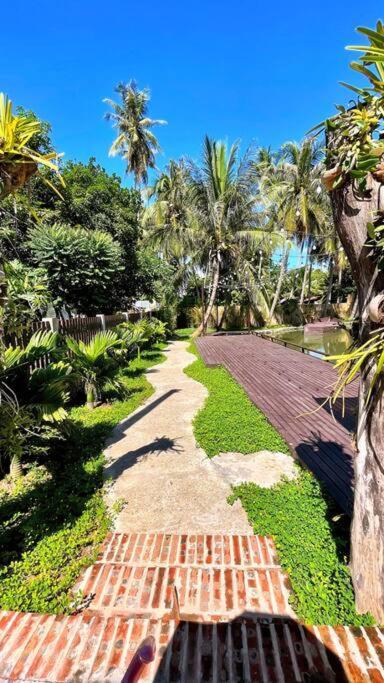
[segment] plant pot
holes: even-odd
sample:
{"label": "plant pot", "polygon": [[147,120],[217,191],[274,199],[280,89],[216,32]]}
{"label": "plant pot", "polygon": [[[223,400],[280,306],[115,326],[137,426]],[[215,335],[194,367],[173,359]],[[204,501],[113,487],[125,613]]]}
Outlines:
{"label": "plant pot", "polygon": [[33,175],[37,172],[38,168],[37,164],[33,162],[21,162],[18,163],[12,162],[0,164],[0,179],[3,185],[3,189],[2,194],[5,196],[13,192],[20,187],[24,186],[32,175]]}
{"label": "plant pot", "polygon": [[325,171],[322,176],[322,182],[328,191],[332,191],[334,186],[335,181],[341,176],[342,170],[336,166],[331,169]]}

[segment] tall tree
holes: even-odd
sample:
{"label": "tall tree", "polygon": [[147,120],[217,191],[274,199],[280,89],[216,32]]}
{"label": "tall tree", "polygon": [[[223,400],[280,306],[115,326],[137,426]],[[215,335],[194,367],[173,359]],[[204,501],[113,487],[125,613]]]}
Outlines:
{"label": "tall tree", "polygon": [[117,103],[108,98],[104,100],[112,108],[112,112],[108,112],[105,116],[108,121],[112,121],[118,132],[117,136],[110,149],[110,155],[115,156],[119,154],[123,157],[127,165],[126,169],[127,173],[133,173],[136,185],[146,184],[148,179],[148,168],[155,168],[155,155],[160,149],[158,141],[151,129],[157,125],[164,125],[165,121],[148,118],[148,105],[150,98],[150,93],[148,89],[139,90],[136,81],[132,80],[128,84],[120,83],[115,89],[121,98],[121,103]]}
{"label": "tall tree", "polygon": [[259,159],[258,166],[258,171],[260,175],[260,184],[259,191],[266,205],[267,213],[272,211],[274,221],[280,224],[289,236],[293,236],[297,242],[306,250],[306,257],[304,275],[300,299],[300,304],[303,305],[312,263],[312,250],[315,238],[324,231],[329,222],[329,203],[321,185],[322,159],[323,153],[319,145],[315,144],[313,139],[303,141],[300,145],[294,142],[288,142],[283,145],[278,155],[271,155],[269,151],[264,150]]}
{"label": "tall tree", "polygon": [[384,231],[382,189],[384,162],[384,70],[382,61],[384,52],[384,28],[379,21],[375,30],[357,29],[369,38],[370,45],[354,47],[362,53],[359,62],[350,65],[369,79],[371,87],[359,89],[349,85],[358,95],[357,102],[348,109],[340,106],[338,113],[325,124],[327,152],[324,182],[330,193],[336,229],[349,260],[357,287],[360,313],[359,347],[344,359],[342,385],[360,369],[359,411],[357,431],[357,454],[355,460],[355,488],[352,530],[352,573],[358,612],[370,611],[381,624],[384,620],[384,462],[383,377],[384,343],[382,327],[384,320],[384,284],[383,251],[376,237]]}
{"label": "tall tree", "polygon": [[191,201],[199,226],[208,260],[210,284],[210,294],[203,320],[197,331],[198,335],[205,329],[211,314],[220,280],[221,265],[224,257],[235,263],[238,275],[250,289],[254,284],[254,270],[251,260],[246,258],[243,246],[246,241],[255,237],[255,229],[258,223],[258,218],[255,208],[256,173],[253,155],[247,154],[240,160],[237,142],[228,149],[225,143],[205,137],[202,162],[200,166],[191,163],[190,171]]}

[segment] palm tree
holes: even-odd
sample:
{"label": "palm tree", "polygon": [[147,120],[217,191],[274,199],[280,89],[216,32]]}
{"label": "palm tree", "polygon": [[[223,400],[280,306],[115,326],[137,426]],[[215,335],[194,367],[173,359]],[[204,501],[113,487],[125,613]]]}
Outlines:
{"label": "palm tree", "polygon": [[[68,397],[67,392],[71,369],[68,363],[59,360],[55,363],[52,359],[59,352],[57,348],[58,334],[50,331],[40,331],[33,335],[24,349],[18,346],[0,347],[0,449],[10,461],[10,472],[12,477],[18,477],[21,473],[21,460],[26,437],[45,423],[56,423],[62,421],[66,416],[64,405]],[[48,357],[52,360],[46,367],[37,367],[30,372],[34,365]]]}
{"label": "palm tree", "polygon": [[115,90],[121,96],[121,105],[108,98],[104,100],[113,110],[105,115],[106,119],[113,122],[113,126],[117,129],[118,134],[109,151],[110,156],[122,155],[127,164],[126,172],[134,174],[135,182],[137,186],[141,183],[146,184],[148,177],[148,168],[155,168],[155,155],[160,149],[158,141],[151,129],[157,125],[164,125],[165,121],[148,118],[148,103],[150,99],[150,93],[148,89],[139,90],[135,81],[131,80],[128,84],[120,83]]}
{"label": "palm tree", "polygon": [[146,230],[146,241],[160,248],[166,258],[172,259],[176,252],[185,251],[190,258],[197,235],[196,223],[189,199],[190,189],[188,183],[188,173],[185,164],[182,160],[178,162],[171,160],[166,168],[152,186],[148,188],[147,195],[150,200],[154,198],[154,202],[146,207],[143,213],[142,222],[143,226]]}
{"label": "palm tree", "polygon": [[109,331],[97,332],[88,344],[81,341],[77,341],[72,338],[67,338],[66,342],[72,356],[71,360],[75,375],[79,380],[84,389],[86,396],[87,407],[93,410],[99,397],[101,389],[107,382],[118,389],[122,388],[121,382],[116,378],[117,364],[116,360],[112,356],[112,350],[122,346],[124,341],[119,338],[117,334],[110,330]]}
{"label": "palm tree", "polygon": [[244,248],[246,244],[255,240],[258,218],[255,205],[256,174],[254,160],[251,154],[247,154],[242,159],[238,158],[238,143],[233,144],[229,150],[222,141],[214,141],[207,137],[204,141],[202,165],[190,164],[190,193],[191,203],[199,229],[201,254],[206,257],[210,282],[210,294],[205,314],[196,334],[200,334],[206,327],[211,314],[220,280],[221,266],[224,258],[233,262],[233,270],[249,289],[254,289],[255,281],[255,270],[251,260],[246,256]]}
{"label": "palm tree", "polygon": [[313,139],[307,139],[300,145],[293,142],[288,142],[283,145],[276,166],[269,166],[263,176],[262,189],[275,206],[278,217],[288,234],[294,235],[297,241],[306,251],[306,258],[300,302],[301,306],[304,300],[311,263],[311,256],[315,238],[331,226],[328,197],[323,191],[321,183],[321,175],[323,170],[321,149],[313,143]]}

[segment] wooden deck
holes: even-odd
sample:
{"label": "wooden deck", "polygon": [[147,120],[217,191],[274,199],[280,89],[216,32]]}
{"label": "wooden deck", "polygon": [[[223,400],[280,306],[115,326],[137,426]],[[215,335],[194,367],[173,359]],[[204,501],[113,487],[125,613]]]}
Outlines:
{"label": "wooden deck", "polygon": [[243,387],[252,401],[264,412],[270,421],[286,440],[298,457],[324,485],[343,510],[351,513],[353,500],[353,462],[354,454],[351,435],[356,423],[357,407],[357,382],[346,389],[345,414],[343,418],[340,403],[333,410],[333,417],[328,404],[322,406],[336,378],[336,372],[330,363],[299,352],[253,335],[237,336],[208,336],[198,340],[198,348],[207,366],[223,365]]}

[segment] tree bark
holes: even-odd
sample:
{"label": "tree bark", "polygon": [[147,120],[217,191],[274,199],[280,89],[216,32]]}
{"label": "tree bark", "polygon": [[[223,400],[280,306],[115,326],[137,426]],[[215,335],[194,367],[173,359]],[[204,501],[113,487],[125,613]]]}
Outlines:
{"label": "tree bark", "polygon": [[309,247],[308,247],[305,264],[304,271],[302,286],[299,304],[301,308],[302,307],[304,303],[305,294],[307,283],[308,274],[309,266]]}
{"label": "tree bark", "polygon": [[310,302],[311,292],[312,277],[313,261],[312,254],[310,253],[309,259],[308,278],[307,297]]}
{"label": "tree bark", "polygon": [[282,287],[287,268],[289,252],[289,248],[288,243],[285,243],[283,247],[282,259],[281,259],[279,276],[275,293],[269,313],[269,323],[271,323],[274,313],[276,307],[279,300]]}
{"label": "tree bark", "polygon": [[338,268],[338,273],[337,271],[338,279],[338,286],[337,303],[341,303],[342,299],[341,290],[342,283],[343,271],[339,263]]}
{"label": "tree bark", "polygon": [[[376,383],[372,398],[367,406],[367,398],[371,380],[377,364],[369,361],[361,368],[359,392],[359,411],[357,435],[357,454],[355,458],[355,481],[354,504],[351,538],[352,549],[351,564],[353,582],[356,596],[356,607],[359,612],[371,612],[380,623],[384,623],[384,431],[383,408],[383,382]],[[383,208],[380,195],[380,184],[369,175],[365,197],[357,196],[354,185],[350,182],[330,193],[336,228],[350,263],[358,293],[360,320],[359,337],[361,344],[367,340],[371,331],[378,327],[370,321],[367,307],[373,296],[384,291],[384,273],[379,271],[373,258],[369,255],[367,226],[377,215],[377,210]]]}
{"label": "tree bark", "polygon": [[206,329],[210,316],[212,312],[216,296],[218,286],[219,282],[220,272],[220,264],[219,255],[217,255],[213,262],[213,268],[212,287],[211,292],[206,310],[202,322],[194,334],[194,336],[200,336]]}
{"label": "tree bark", "polygon": [[330,303],[331,299],[332,287],[333,283],[334,265],[334,260],[331,255],[329,262],[328,275],[328,284],[326,296],[323,303],[322,308],[322,315],[326,316]]}

